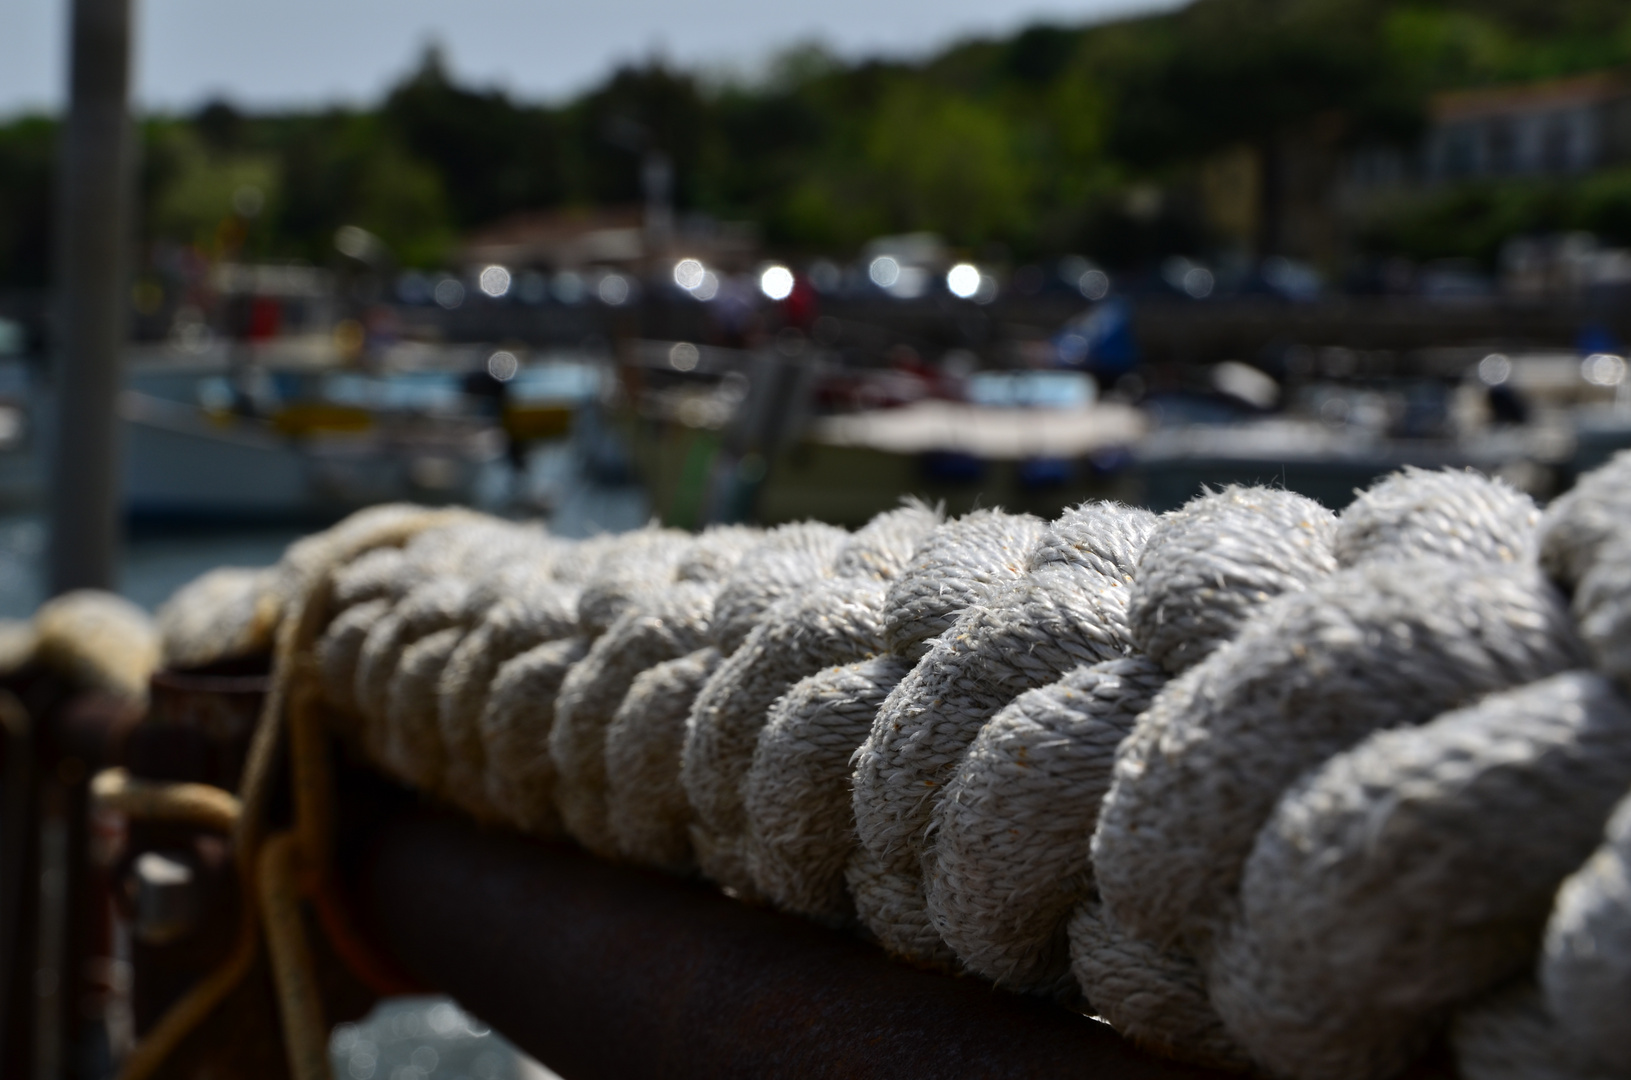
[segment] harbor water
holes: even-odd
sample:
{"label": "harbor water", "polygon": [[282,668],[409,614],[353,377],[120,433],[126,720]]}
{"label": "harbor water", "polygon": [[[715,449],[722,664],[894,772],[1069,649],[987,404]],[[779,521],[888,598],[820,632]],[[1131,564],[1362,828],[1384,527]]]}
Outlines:
{"label": "harbor water", "polygon": [[[222,566],[264,566],[276,562],[290,542],[314,530],[313,526],[289,524],[234,525],[228,521],[207,525],[143,525],[129,531],[124,544],[118,586],[119,593],[151,612],[180,586],[207,571]],[[561,536],[580,537],[604,531],[621,531],[641,525],[651,516],[647,494],[636,485],[609,485],[592,480],[579,465],[574,447],[564,442],[540,447],[528,455],[525,471],[517,477],[500,477],[498,483],[512,487],[514,497],[498,499],[494,509],[513,517],[540,519]],[[46,597],[46,571],[49,534],[47,515],[38,509],[0,516],[0,618],[27,619]]]}

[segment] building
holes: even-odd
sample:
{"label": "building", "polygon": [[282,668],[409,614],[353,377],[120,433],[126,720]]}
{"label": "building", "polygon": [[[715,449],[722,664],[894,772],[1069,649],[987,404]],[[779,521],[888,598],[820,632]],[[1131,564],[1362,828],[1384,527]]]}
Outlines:
{"label": "building", "polygon": [[1438,94],[1430,104],[1430,128],[1424,151],[1423,176],[1430,183],[1482,178],[1579,174],[1614,164],[1631,162],[1631,80],[1618,73],[1600,73],[1564,79]]}
{"label": "building", "polygon": [[653,229],[646,213],[641,207],[564,208],[516,214],[480,228],[465,236],[456,260],[465,265],[497,264],[513,268],[578,271],[598,266],[637,271],[682,257],[696,258],[711,266],[735,272],[748,268],[757,256],[757,237],[752,227],[739,223],[717,222],[701,216],[684,216],[672,227]]}

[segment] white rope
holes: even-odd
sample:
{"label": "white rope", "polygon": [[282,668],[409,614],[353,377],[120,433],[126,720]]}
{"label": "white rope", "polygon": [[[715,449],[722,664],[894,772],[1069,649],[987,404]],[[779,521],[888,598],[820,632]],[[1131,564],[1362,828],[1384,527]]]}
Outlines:
{"label": "white rope", "polygon": [[970,970],[1011,989],[1073,994],[1066,925],[1074,906],[1094,895],[1089,845],[1099,806],[1110,782],[1116,749],[1167,677],[1163,671],[1145,657],[1128,656],[1077,669],[1057,683],[1022,694],[983,726],[935,806],[928,835],[937,874],[927,879],[927,908],[934,928]]}
{"label": "white rope", "polygon": [[548,747],[557,777],[556,798],[567,832],[589,851],[614,858],[619,852],[607,821],[606,733],[635,676],[659,663],[681,657],[706,646],[718,585],[691,582],[675,586],[630,604],[568,673],[557,697]]}
{"label": "white rope", "polygon": [[691,713],[682,757],[681,780],[696,816],[693,839],[702,872],[714,880],[746,893],[753,889],[745,853],[746,818],[742,803],[742,786],[770,706],[797,680],[831,666],[866,658],[882,651],[884,584],[872,579],[834,579],[812,586],[771,608],[737,651],[725,659],[699,692]]}
{"label": "white rope", "polygon": [[680,874],[694,869],[690,832],[693,816],[679,775],[687,723],[696,694],[722,660],[718,648],[708,646],[680,658],[660,663],[636,676],[606,731],[606,823],[620,857]]}
{"label": "white rope", "polygon": [[1209,1067],[1237,1071],[1246,1069],[1252,1063],[1223,1025],[1209,999],[1205,979],[1198,964],[1186,953],[1162,949],[1130,935],[1117,925],[1097,900],[1088,900],[1075,907],[1067,926],[1072,972],[1091,1009],[1133,1042],[1155,1053]]}
{"label": "white rope", "polygon": [[1534,558],[1540,511],[1530,497],[1501,482],[1470,472],[1430,471],[1408,467],[1377,482],[1343,511],[1334,543],[1337,562],[1346,567],[1377,562],[1439,557],[1458,562],[1524,563]]}
{"label": "white rope", "polygon": [[714,643],[726,657],[734,653],[754,628],[761,616],[775,603],[828,574],[832,563],[847,536],[843,530],[824,524],[807,522],[781,526],[768,532],[763,543],[750,550],[731,571],[715,604]]}
{"label": "white rope", "polygon": [[487,761],[480,723],[494,681],[502,664],[532,647],[572,636],[576,628],[579,587],[548,579],[541,573],[519,573],[503,572],[504,588],[495,592],[494,602],[473,623],[449,655],[435,687],[436,720],[446,758],[442,791],[453,802],[468,809],[490,807],[486,786]]}
{"label": "white rope", "polygon": [[270,653],[281,607],[272,596],[273,574],[265,569],[225,567],[210,571],[182,587],[157,610],[154,621],[162,647],[161,665],[173,671],[204,667],[216,662]]}
{"label": "white rope", "polygon": [[886,598],[885,637],[890,652],[915,661],[928,650],[928,641],[949,629],[963,609],[990,596],[996,587],[1023,577],[1027,559],[1043,528],[1043,522],[1031,515],[1013,515],[994,510],[978,510],[932,531],[913,555]]}
{"label": "white rope", "polygon": [[834,576],[784,599],[765,612],[752,632],[703,685],[693,706],[682,757],[681,779],[694,811],[693,841],[702,871],[713,880],[747,895],[755,892],[747,851],[747,820],[743,805],[743,787],[769,707],[797,681],[826,667],[858,661],[882,652],[887,575],[906,564],[917,542],[935,526],[939,515],[914,501],[879,516],[839,546],[832,563]]}
{"label": "white rope", "polygon": [[1023,577],[996,592],[987,603],[970,607],[930,649],[881,706],[868,737],[856,754],[854,807],[859,837],[872,862],[866,884],[851,883],[861,919],[890,950],[926,963],[952,963],[952,955],[931,925],[922,880],[937,873],[923,839],[939,794],[964,752],[990,716],[1023,691],[1050,683],[1077,667],[1120,656],[1131,648],[1125,623],[1126,588],[1155,516],[1113,504],[1095,502],[1068,512],[1044,532]]}
{"label": "white rope", "polygon": [[1534,681],[1581,665],[1583,658],[1565,608],[1554,590],[1532,570],[1503,566],[1467,566],[1431,561],[1359,566],[1269,603],[1233,640],[1169,685],[1156,699],[1119,752],[1115,778],[1099,819],[1092,852],[1101,893],[1117,923],[1159,945],[1181,942],[1202,955],[1221,914],[1227,910],[1253,839],[1282,791],[1303,772],[1381,728],[1422,723],[1489,692]]}
{"label": "white rope", "polygon": [[1626,1018],[1631,1015],[1631,795],[1628,791],[1611,816],[1602,845],[1557,891],[1536,979],[1524,977],[1460,1010],[1451,1031],[1461,1073],[1468,1080],[1514,1080],[1523,1076],[1549,1080],[1620,1080],[1631,1075],[1631,1040],[1627,1039]]}
{"label": "white rope", "polygon": [[437,791],[445,763],[440,750],[440,735],[433,713],[399,718],[386,713],[388,688],[406,650],[423,637],[458,626],[467,616],[471,585],[461,577],[440,577],[414,588],[368,631],[358,658],[353,697],[363,718],[363,743],[387,769],[424,791]]}
{"label": "white rope", "polygon": [[1604,466],[1582,477],[1574,487],[1556,500],[1544,515],[1539,538],[1539,556],[1542,567],[1564,589],[1571,592],[1597,562],[1600,550],[1606,543],[1625,536],[1631,528],[1631,451],[1620,451]]}
{"label": "white rope", "polygon": [[758,739],[743,790],[743,807],[748,823],[747,857],[754,886],[777,907],[832,925],[848,925],[856,917],[845,879],[845,868],[857,845],[850,803],[850,759],[869,732],[879,705],[910,669],[901,657],[885,655],[823,670],[796,683],[771,708]]}
{"label": "white rope", "polygon": [[1631,1014],[1631,795],[1628,791],[1611,816],[1602,845],[1560,888],[1547,931],[1539,977],[1550,1009],[1571,1042],[1586,1056],[1621,1074],[1631,1074],[1631,1043],[1626,1026]]}
{"label": "white rope", "polygon": [[1510,984],[1458,1013],[1451,1027],[1451,1041],[1455,1054],[1458,1075],[1464,1080],[1623,1080],[1624,1073],[1614,1073],[1592,1062],[1563,1032],[1537,988],[1528,979]]}
{"label": "white rope", "polygon": [[525,830],[551,836],[560,830],[560,818],[555,799],[555,772],[548,743],[554,720],[554,701],[569,670],[589,651],[587,638],[572,637],[541,644],[505,662],[499,669],[479,722],[487,766],[485,799],[501,817]]}
{"label": "white rope", "polygon": [[278,568],[204,578],[165,608],[166,654],[204,663],[255,641],[364,523],[402,518],[419,529],[402,547],[371,551],[336,572],[314,661],[336,731],[381,769],[472,814],[545,835],[566,829],[597,854],[690,873],[832,925],[857,926],[891,951],[1088,1008],[1148,1049],[1225,1069],[1255,1068],[1296,1080],[1386,1080],[1456,1017],[1452,1042],[1468,1079],[1631,1077],[1623,1020],[1631,1005],[1631,808],[1604,824],[1631,775],[1631,455],[1623,453],[1541,514],[1527,497],[1474,474],[1407,470],[1378,482],[1338,517],[1294,494],[1225,488],[1164,517],[1090,502],[1051,522],[986,510],[944,523],[923,504],[906,504],[854,534],[814,523],[687,535],[655,528],[574,543],[466,513],[383,508],[295,545]]}
{"label": "white rope", "polygon": [[689,535],[678,530],[647,528],[624,534],[618,543],[609,546],[596,564],[579,597],[578,612],[580,630],[586,637],[597,638],[607,631],[619,615],[674,581],[679,563],[695,542]]}
{"label": "white rope", "polygon": [[[881,702],[912,666],[905,654],[922,654],[922,639],[946,628],[963,608],[987,595],[1001,580],[1017,580],[1041,524],[1036,518],[979,510],[959,520],[936,525],[909,554],[902,549],[894,564],[903,567],[885,597],[884,638],[894,654],[827,669],[796,684],[773,708],[755,746],[743,796],[749,830],[745,839],[747,868],[757,890],[777,906],[836,925],[854,920],[854,906],[845,877],[845,863],[856,855],[856,838],[852,820],[851,757],[867,736]],[[919,527],[931,523],[919,516]]]}
{"label": "white rope", "polygon": [[1252,1057],[1275,1074],[1325,1080],[1362,1080],[1393,1075],[1426,1049],[1446,1008],[1476,996],[1531,968],[1553,895],[1564,878],[1590,854],[1616,801],[1631,785],[1631,707],[1597,674],[1571,672],[1494,695],[1421,725],[1383,731],[1329,761],[1288,791],[1259,835],[1244,870],[1238,907],[1210,962],[1211,996],[1226,1024]]}
{"label": "white rope", "polygon": [[1331,546],[1336,527],[1336,517],[1312,500],[1278,489],[1232,487],[1196,499],[1157,524],[1141,557],[1128,606],[1128,624],[1138,649],[1171,673],[1183,672],[1234,636],[1244,620],[1270,598],[1302,589],[1336,569]]}
{"label": "white rope", "polygon": [[1574,594],[1572,609],[1582,637],[1598,669],[1617,680],[1622,690],[1631,694],[1631,521],[1627,534],[1613,538],[1599,547],[1598,556],[1580,580]]}

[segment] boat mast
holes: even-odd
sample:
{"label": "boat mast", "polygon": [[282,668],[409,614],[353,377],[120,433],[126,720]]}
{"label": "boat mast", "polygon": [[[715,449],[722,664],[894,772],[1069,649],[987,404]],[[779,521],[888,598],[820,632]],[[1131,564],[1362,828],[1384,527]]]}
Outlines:
{"label": "boat mast", "polygon": [[131,0],[71,0],[70,102],[60,150],[55,342],[55,398],[57,411],[51,459],[50,591],[54,594],[77,588],[112,588],[115,584],[120,539],[117,398],[121,383],[121,359],[128,335],[130,253],[133,218],[133,131],[128,109],[131,20]]}

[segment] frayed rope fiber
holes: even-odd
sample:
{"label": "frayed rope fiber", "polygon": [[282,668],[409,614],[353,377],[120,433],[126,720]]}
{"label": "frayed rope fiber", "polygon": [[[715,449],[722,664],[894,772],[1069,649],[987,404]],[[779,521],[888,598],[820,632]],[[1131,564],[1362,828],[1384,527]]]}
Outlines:
{"label": "frayed rope fiber", "polygon": [[906,565],[914,547],[936,524],[937,515],[915,502],[881,515],[844,542],[834,555],[833,576],[769,608],[737,651],[727,658],[699,692],[690,718],[682,758],[681,779],[697,817],[691,832],[701,867],[709,877],[746,895],[755,893],[747,852],[747,821],[743,806],[743,787],[769,707],[799,679],[828,667],[864,659],[882,652],[887,579],[880,576]]}
{"label": "frayed rope fiber", "polygon": [[1255,834],[1268,818],[1279,794],[1302,772],[1381,728],[1422,723],[1485,694],[1582,666],[1583,653],[1561,598],[1535,570],[1497,565],[1466,567],[1433,559],[1415,563],[1384,563],[1347,570],[1271,602],[1229,643],[1167,686],[1120,749],[1112,787],[1100,814],[1092,852],[1101,894],[1117,922],[1158,945],[1183,941],[1202,950],[1233,895]]}
{"label": "frayed rope fiber", "polygon": [[850,762],[855,750],[867,736],[879,705],[910,669],[905,660],[889,654],[820,671],[796,683],[771,708],[757,742],[744,787],[743,803],[749,826],[747,859],[756,890],[777,907],[832,925],[846,925],[854,921],[854,906],[843,874],[857,844],[850,804]]}
{"label": "frayed rope fiber", "polygon": [[1616,800],[1631,784],[1631,707],[1595,673],[1570,672],[1488,697],[1419,726],[1389,729],[1334,757],[1286,793],[1259,836],[1245,866],[1238,908],[1210,961],[1211,995],[1227,1026],[1254,1059],[1278,1075],[1335,1080],[1377,1080],[1401,1070],[1426,1047],[1448,1010],[1532,966],[1557,886],[1589,855]]}
{"label": "frayed rope fiber", "polygon": [[1070,974],[1066,925],[1076,904],[1094,895],[1089,846],[1092,826],[1110,780],[1116,748],[1166,679],[1164,670],[1136,654],[1080,668],[1056,683],[1021,695],[982,727],[936,805],[928,834],[937,874],[927,880],[927,908],[934,928],[970,970],[1012,989],[1070,993],[1076,989]]}
{"label": "frayed rope fiber", "polygon": [[1026,576],[998,590],[986,603],[968,608],[886,699],[855,759],[854,809],[859,836],[869,861],[867,876],[850,882],[861,919],[889,950],[923,962],[953,964],[954,956],[931,926],[923,884],[936,870],[925,862],[924,835],[939,795],[964,752],[988,719],[1021,692],[1052,682],[1079,666],[1115,658],[1131,648],[1125,622],[1126,597],[1138,555],[1155,521],[1154,514],[1107,503],[1091,503],[1068,512],[1044,531],[1027,564]]}
{"label": "frayed rope fiber", "polygon": [[301,641],[279,663],[316,676],[319,711],[348,750],[423,793],[480,819],[540,835],[568,834],[600,856],[708,877],[733,893],[869,936],[891,952],[1094,1012],[1142,1047],[1190,1062],[1299,1080],[1388,1080],[1444,1034],[1467,1080],[1631,1078],[1624,1022],[1631,991],[1631,456],[1622,453],[1543,512],[1524,494],[1472,472],[1405,470],[1376,482],[1339,515],[1284,490],[1228,487],[1162,516],[1090,501],[1050,522],[989,509],[951,520],[910,501],[852,533],[816,522],[687,533],[655,527],[575,542],[468,512],[379,507],[294,545],[276,567],[210,574],[166,604],[154,649],[183,667],[249,654],[275,638]]}

